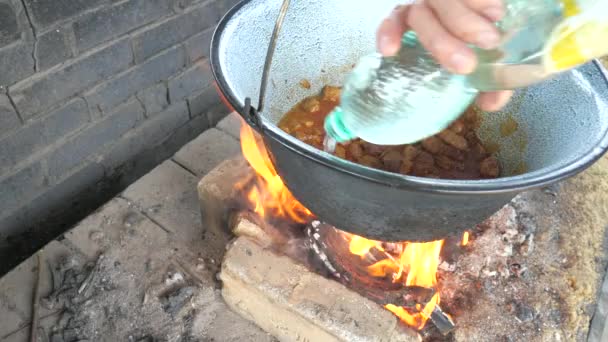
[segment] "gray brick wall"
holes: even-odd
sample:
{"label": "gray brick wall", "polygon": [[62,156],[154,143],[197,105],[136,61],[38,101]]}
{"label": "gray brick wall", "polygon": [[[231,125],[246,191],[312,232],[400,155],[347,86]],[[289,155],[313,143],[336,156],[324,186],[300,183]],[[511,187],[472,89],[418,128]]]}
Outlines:
{"label": "gray brick wall", "polygon": [[221,101],[214,88],[208,60],[210,42],[214,27],[225,12],[238,1],[226,0],[0,0],[0,249],[19,234],[30,233],[32,229],[48,229],[39,225],[47,217],[71,211],[79,204],[78,196],[86,192],[91,197],[95,197],[91,189],[106,189],[99,197],[109,196],[108,189],[116,190],[139,173],[144,173],[165,154],[169,154],[216,122],[221,115]]}

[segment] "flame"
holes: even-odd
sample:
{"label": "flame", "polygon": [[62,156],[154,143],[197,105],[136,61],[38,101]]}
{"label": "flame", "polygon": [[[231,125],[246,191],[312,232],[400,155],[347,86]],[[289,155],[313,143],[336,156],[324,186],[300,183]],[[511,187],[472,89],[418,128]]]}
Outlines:
{"label": "flame", "polygon": [[461,246],[466,246],[469,242],[469,232],[467,231],[465,231],[463,235],[462,241],[461,242]]}
{"label": "flame", "polygon": [[236,186],[243,191],[248,191],[247,196],[249,203],[252,204],[254,211],[262,218],[266,219],[270,216],[290,219],[299,223],[306,223],[313,216],[311,212],[296,200],[287,188],[280,177],[275,170],[262,143],[259,142],[254,132],[247,124],[243,122],[240,135],[242,152],[245,158],[256,173],[255,180],[252,185],[249,181],[244,181]]}
{"label": "flame", "polygon": [[[385,253],[386,258],[368,266],[367,271],[373,277],[384,277],[391,276],[394,282],[401,282],[405,286],[419,286],[429,288],[437,288],[437,272],[440,261],[440,255],[444,240],[424,243],[412,243],[406,242],[400,243],[402,252],[396,257],[385,251],[381,242],[369,240],[358,236],[342,233],[349,244],[349,250],[353,254],[363,258],[374,248]],[[404,308],[390,304],[385,307],[408,325],[420,329],[424,328],[435,307],[440,301],[439,293],[436,293],[424,308],[418,307],[416,312],[411,312]]]}
{"label": "flame", "polygon": [[[255,134],[247,124],[243,123],[241,130],[241,148],[244,156],[256,173],[253,183],[250,178],[237,184],[238,188],[246,193],[247,198],[257,214],[262,218],[279,217],[289,219],[299,223],[306,223],[314,216],[311,212],[296,200],[287,188],[274,168],[263,145]],[[346,233],[342,233],[349,244],[349,249],[351,253],[364,259],[369,252],[373,249],[385,254],[385,258],[370,266],[366,269],[372,277],[385,277],[390,276],[394,282],[401,282],[405,286],[419,286],[437,289],[437,271],[440,261],[440,254],[444,240],[425,243],[398,243],[398,255],[385,249],[382,243]],[[404,308],[393,305],[386,305],[386,308],[410,326],[420,329],[424,327],[435,307],[441,301],[438,291],[422,309],[419,304],[415,312],[411,312]]]}

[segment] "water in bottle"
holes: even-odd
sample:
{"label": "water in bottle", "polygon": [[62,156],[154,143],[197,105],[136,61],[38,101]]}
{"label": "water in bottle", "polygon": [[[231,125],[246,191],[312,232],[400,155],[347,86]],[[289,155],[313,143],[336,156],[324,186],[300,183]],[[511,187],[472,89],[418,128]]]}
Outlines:
{"label": "water in bottle", "polygon": [[[499,49],[485,50],[473,47],[479,61],[477,69],[470,75],[453,74],[442,68],[422,46],[413,31],[405,33],[399,53],[391,58],[373,54],[362,58],[347,79],[342,92],[341,103],[325,120],[326,135],[325,150],[331,152],[337,142],[342,143],[357,138],[379,145],[397,145],[414,143],[439,132],[459,117],[466,108],[470,106],[480,91],[492,91],[527,86],[551,75],[577,66],[590,60],[608,53],[608,0],[505,0],[506,16],[497,25],[504,37]],[[499,69],[497,65],[505,65],[509,68]]]}

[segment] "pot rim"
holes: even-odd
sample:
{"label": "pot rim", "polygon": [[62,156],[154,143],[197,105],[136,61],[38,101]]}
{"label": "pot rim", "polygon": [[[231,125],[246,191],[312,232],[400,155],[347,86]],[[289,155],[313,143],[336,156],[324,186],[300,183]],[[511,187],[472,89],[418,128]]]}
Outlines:
{"label": "pot rim", "polygon": [[[391,187],[422,192],[453,194],[492,194],[516,192],[546,186],[573,176],[585,170],[602,157],[608,150],[608,128],[596,145],[568,164],[561,167],[551,167],[519,175],[487,180],[455,180],[435,179],[401,175],[371,168],[341,159],[304,143],[279,129],[279,127],[260,115],[259,127],[255,127],[263,136],[274,140],[295,153],[303,157],[330,168],[338,170],[359,178],[378,183]],[[227,24],[240,8],[253,0],[242,0],[230,9],[219,22],[212,37],[210,53],[210,64],[213,75],[221,94],[231,107],[250,125],[252,124],[236,96],[229,87],[222,72],[218,53],[221,35]],[[597,59],[592,62],[604,79],[608,92],[608,72]]]}

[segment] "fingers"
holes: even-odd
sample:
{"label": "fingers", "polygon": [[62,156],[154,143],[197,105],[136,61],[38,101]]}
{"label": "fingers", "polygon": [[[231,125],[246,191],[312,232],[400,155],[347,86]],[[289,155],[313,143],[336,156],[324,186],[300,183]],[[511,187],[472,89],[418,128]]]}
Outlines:
{"label": "fingers", "polygon": [[385,56],[392,56],[398,53],[401,46],[401,40],[403,35],[407,29],[407,24],[401,19],[406,17],[409,10],[409,6],[397,6],[393,11],[390,16],[383,21],[378,30],[377,35],[377,48],[380,53]]}
{"label": "fingers", "polygon": [[[476,12],[467,6],[464,1],[444,0],[428,0],[428,6],[432,9],[443,26],[454,36],[464,41],[485,49],[495,48],[500,42],[500,35],[493,22],[481,14]],[[474,5],[481,5],[477,3]]]}
{"label": "fingers", "polygon": [[478,97],[476,103],[482,110],[490,112],[494,112],[499,110],[507,104],[513,95],[513,91],[501,91],[495,92],[483,93]]}
{"label": "fingers", "polygon": [[482,15],[493,22],[497,22],[503,18],[505,14],[505,9],[504,4],[502,0],[463,0],[463,1],[467,7],[477,13]]}
{"label": "fingers", "polygon": [[471,49],[467,47],[465,42],[457,38],[452,34],[446,30],[430,7],[424,2],[411,5],[406,17],[401,19],[416,32],[422,45],[427,49],[440,64],[453,73],[466,74],[472,72],[476,66],[477,62],[476,56]]}

